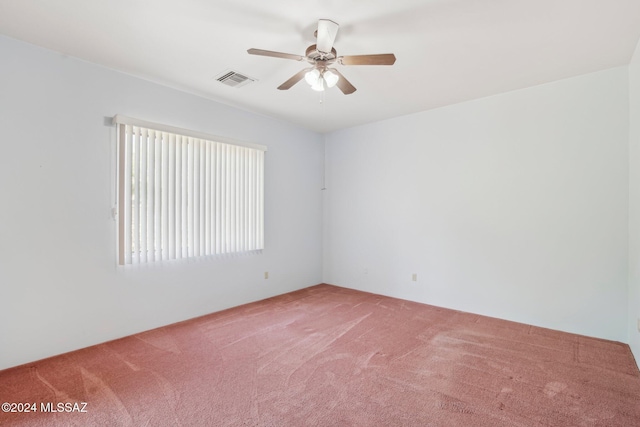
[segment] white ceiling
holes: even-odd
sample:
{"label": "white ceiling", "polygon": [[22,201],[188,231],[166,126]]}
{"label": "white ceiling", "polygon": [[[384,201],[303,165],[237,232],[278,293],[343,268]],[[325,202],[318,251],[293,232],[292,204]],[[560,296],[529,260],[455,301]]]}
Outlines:
{"label": "white ceiling", "polygon": [[[628,64],[640,36],[640,0],[261,0],[0,0],[0,33],[5,35],[251,111],[276,117],[321,133],[526,87],[581,74]],[[248,47],[302,55],[315,40],[313,34],[319,18],[328,18],[341,25],[334,45],[339,55],[394,53],[398,59],[393,66],[340,66],[340,70],[359,90],[345,97],[336,87],[326,92],[322,104],[320,94],[311,90],[303,80],[287,92],[275,88],[304,67],[306,63],[246,54]],[[232,88],[215,81],[215,77],[229,68],[259,80],[243,88]]]}

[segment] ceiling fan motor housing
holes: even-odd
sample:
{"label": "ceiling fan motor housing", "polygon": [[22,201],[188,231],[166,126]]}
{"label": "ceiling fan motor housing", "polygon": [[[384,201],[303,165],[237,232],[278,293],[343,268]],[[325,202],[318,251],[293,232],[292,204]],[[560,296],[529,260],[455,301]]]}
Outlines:
{"label": "ceiling fan motor housing", "polygon": [[330,65],[334,63],[337,59],[337,53],[335,49],[336,48],[332,48],[330,53],[323,53],[317,50],[317,46],[315,44],[308,47],[305,52],[305,55],[308,62],[313,65],[317,68],[325,68]]}

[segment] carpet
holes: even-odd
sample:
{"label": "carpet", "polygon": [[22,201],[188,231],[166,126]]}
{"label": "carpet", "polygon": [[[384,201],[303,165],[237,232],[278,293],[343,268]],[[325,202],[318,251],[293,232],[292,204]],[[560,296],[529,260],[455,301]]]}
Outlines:
{"label": "carpet", "polygon": [[14,403],[9,412],[0,412],[0,426],[492,426],[640,426],[640,374],[627,345],[326,285],[319,285],[28,364],[0,371],[0,402]]}

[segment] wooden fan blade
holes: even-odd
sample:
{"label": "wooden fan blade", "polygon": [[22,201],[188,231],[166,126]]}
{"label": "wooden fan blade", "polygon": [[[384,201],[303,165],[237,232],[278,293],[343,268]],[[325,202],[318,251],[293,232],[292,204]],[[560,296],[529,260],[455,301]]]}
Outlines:
{"label": "wooden fan blade", "polygon": [[343,65],[394,65],[396,58],[394,54],[374,54],[372,55],[359,55],[343,56],[338,58],[339,62]]}
{"label": "wooden fan blade", "polygon": [[339,76],[339,79],[336,85],[345,95],[351,94],[356,91],[356,89],[338,70],[332,68],[331,71],[335,73]]}
{"label": "wooden fan blade", "polygon": [[330,20],[326,19],[320,19],[318,22],[318,28],[316,33],[317,41],[316,45],[318,51],[326,54],[331,52],[332,50],[339,26],[338,24]]}
{"label": "wooden fan blade", "polygon": [[306,71],[307,73],[310,69],[311,68],[306,68],[297,73],[278,87],[277,89],[282,90],[287,90],[289,89],[305,77]]}
{"label": "wooden fan blade", "polygon": [[298,61],[305,59],[303,56],[285,53],[252,48],[247,50],[247,53],[254,55],[266,56],[286,59],[290,59]]}

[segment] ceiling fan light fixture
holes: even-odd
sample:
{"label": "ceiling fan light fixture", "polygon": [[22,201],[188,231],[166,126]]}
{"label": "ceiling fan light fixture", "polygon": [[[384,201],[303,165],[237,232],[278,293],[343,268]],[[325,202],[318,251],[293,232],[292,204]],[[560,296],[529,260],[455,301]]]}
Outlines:
{"label": "ceiling fan light fixture", "polygon": [[324,86],[324,80],[321,75],[317,80],[311,87],[313,90],[318,91],[324,91],[325,87]]}
{"label": "ceiling fan light fixture", "polygon": [[330,88],[334,87],[337,83],[339,79],[339,76],[335,73],[334,73],[330,70],[326,70],[323,74],[322,76],[325,81],[328,88]]}
{"label": "ceiling fan light fixture", "polygon": [[320,74],[319,70],[315,69],[311,70],[305,74],[305,80],[308,84],[312,86],[317,83],[318,79],[320,78]]}

